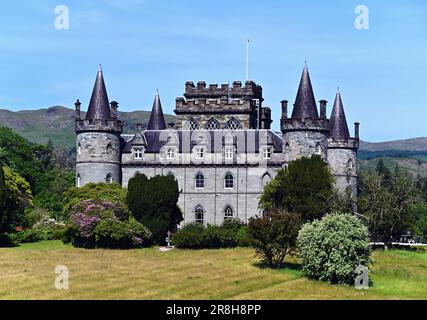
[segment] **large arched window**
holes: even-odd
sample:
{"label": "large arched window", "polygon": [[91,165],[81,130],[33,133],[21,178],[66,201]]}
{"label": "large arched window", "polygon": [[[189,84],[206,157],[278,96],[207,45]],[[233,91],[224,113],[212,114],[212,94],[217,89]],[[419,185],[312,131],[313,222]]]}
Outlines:
{"label": "large arched window", "polygon": [[106,150],[107,150],[107,154],[112,154],[113,152],[113,148],[111,144],[108,144]]}
{"label": "large arched window", "polygon": [[186,130],[192,130],[190,131],[198,130],[200,129],[200,125],[199,125],[198,121],[193,118],[191,118],[186,125]]}
{"label": "large arched window", "polygon": [[202,224],[203,226],[204,222],[204,217],[205,213],[204,208],[200,205],[198,205],[195,209],[194,213],[195,215],[195,223]]}
{"label": "large arched window", "polygon": [[211,118],[206,122],[205,129],[208,130],[219,130],[221,128],[220,124],[215,118]]}
{"label": "large arched window", "polygon": [[224,180],[224,185],[225,189],[233,189],[234,187],[234,176],[229,172],[225,175]]}
{"label": "large arched window", "polygon": [[205,187],[205,178],[203,174],[199,172],[196,176],[195,179],[195,188],[198,189],[204,189]]}
{"label": "large arched window", "polygon": [[237,119],[233,118],[226,123],[225,128],[225,129],[230,130],[240,130],[242,129],[242,125],[241,124]]}
{"label": "large arched window", "polygon": [[229,205],[227,205],[224,210],[224,221],[231,220],[234,218],[234,212],[233,208]]}

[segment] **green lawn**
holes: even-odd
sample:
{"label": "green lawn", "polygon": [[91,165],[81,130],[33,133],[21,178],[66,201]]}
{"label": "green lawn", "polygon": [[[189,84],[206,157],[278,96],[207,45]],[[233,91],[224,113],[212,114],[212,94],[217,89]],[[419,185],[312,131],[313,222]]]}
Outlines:
{"label": "green lawn", "polygon": [[[0,249],[0,299],[427,299],[427,252],[407,252],[403,251],[375,252],[372,279],[374,283],[372,289],[361,291],[348,287],[338,287],[306,279],[300,272],[296,259],[288,259],[288,268],[280,270],[271,270],[260,267],[252,249],[245,249],[206,251],[188,251],[174,250],[167,253],[161,253],[155,248],[127,251],[83,250],[64,245],[60,242],[52,241],[23,246],[18,248]],[[55,275],[54,270],[57,265],[66,265],[70,271],[70,291],[59,291],[54,288]]]}

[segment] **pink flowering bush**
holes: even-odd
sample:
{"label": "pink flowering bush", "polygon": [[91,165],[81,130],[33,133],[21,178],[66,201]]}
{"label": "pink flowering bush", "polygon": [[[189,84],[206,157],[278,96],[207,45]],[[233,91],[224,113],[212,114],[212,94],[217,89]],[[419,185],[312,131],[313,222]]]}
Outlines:
{"label": "pink flowering bush", "polygon": [[151,233],[146,227],[135,220],[126,207],[119,202],[104,201],[98,200],[87,200],[79,203],[71,209],[70,221],[67,230],[66,242],[71,242],[75,247],[90,248],[99,248],[122,249],[141,247],[151,237]]}

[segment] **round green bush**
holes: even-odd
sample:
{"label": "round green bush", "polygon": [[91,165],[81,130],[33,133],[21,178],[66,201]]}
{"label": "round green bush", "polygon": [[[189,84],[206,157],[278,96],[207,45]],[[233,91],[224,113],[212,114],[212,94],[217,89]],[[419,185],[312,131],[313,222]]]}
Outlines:
{"label": "round green bush", "polygon": [[306,224],[300,232],[297,242],[304,273],[310,278],[335,284],[353,285],[357,276],[355,271],[358,266],[362,266],[369,267],[371,260],[371,250],[369,244],[369,237],[367,228],[354,215],[337,213],[325,216],[322,220]]}

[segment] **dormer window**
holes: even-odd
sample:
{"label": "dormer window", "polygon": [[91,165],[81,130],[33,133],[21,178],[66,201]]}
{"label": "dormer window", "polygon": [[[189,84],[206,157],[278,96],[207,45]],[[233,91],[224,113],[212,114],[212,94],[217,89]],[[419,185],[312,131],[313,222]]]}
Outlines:
{"label": "dormer window", "polygon": [[173,149],[167,149],[166,156],[167,154],[167,159],[170,160],[176,159],[175,158],[175,150]]}
{"label": "dormer window", "polygon": [[143,158],[143,149],[141,148],[135,148],[134,151],[134,159],[137,160],[142,160]]}
{"label": "dormer window", "polygon": [[263,159],[266,160],[270,160],[272,157],[272,149],[270,148],[265,148],[263,151]]}
{"label": "dormer window", "polygon": [[199,148],[201,149],[197,149],[196,152],[196,159],[199,160],[203,160],[204,158],[205,153],[203,148]]}
{"label": "dormer window", "polygon": [[225,159],[228,160],[233,160],[234,156],[234,150],[232,149],[226,149],[225,152]]}

